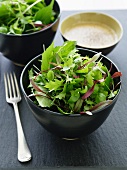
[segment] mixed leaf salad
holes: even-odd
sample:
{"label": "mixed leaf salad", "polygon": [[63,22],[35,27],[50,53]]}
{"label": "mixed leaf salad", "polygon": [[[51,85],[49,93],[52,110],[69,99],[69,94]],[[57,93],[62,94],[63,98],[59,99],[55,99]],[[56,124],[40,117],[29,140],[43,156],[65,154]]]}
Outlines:
{"label": "mixed leaf salad", "polygon": [[14,34],[18,35],[27,34],[33,32],[39,31],[39,30],[43,29],[53,22],[54,22],[57,16],[57,15],[53,10],[54,0],[51,0],[50,4],[48,5],[46,5],[45,0],[0,0],[0,33],[10,34]]}
{"label": "mixed leaf salad", "polygon": [[115,72],[112,76],[111,74],[112,64],[110,70],[101,62],[102,58],[100,53],[95,54],[91,59],[88,55],[84,56],[78,53],[78,49],[76,47],[76,42],[72,41],[66,41],[62,46],[58,46],[54,47],[54,42],[44,51],[42,55],[42,59],[40,62],[40,69],[34,65],[29,71],[29,77],[30,83],[29,88],[31,88],[31,94],[28,96],[30,97],[34,96],[35,100],[35,103],[43,108],[56,109],[63,114],[73,114],[78,113],[83,114],[87,114],[92,115],[91,111],[101,108],[111,103],[113,99],[118,92],[119,88],[116,88],[117,85],[114,85],[114,78],[121,76],[123,74],[120,72]]}

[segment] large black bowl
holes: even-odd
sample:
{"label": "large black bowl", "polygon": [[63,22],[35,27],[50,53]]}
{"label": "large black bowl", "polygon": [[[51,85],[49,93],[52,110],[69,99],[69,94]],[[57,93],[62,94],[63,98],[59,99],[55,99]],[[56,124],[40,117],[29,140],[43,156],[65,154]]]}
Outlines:
{"label": "large black bowl", "polygon": [[[117,87],[119,88],[119,92],[118,93],[113,100],[112,103],[105,107],[97,111],[94,111],[92,116],[86,115],[74,114],[68,115],[64,115],[56,111],[51,111],[47,109],[44,109],[38,106],[28,97],[27,97],[30,93],[28,86],[29,85],[28,74],[28,70],[30,70],[33,65],[33,64],[40,68],[40,63],[39,59],[41,59],[41,54],[33,59],[26,65],[21,74],[20,81],[21,88],[23,93],[30,108],[38,122],[46,129],[50,132],[62,138],[69,138],[73,139],[81,137],[89,134],[96,130],[106,119],[110,113],[116,102],[118,98],[121,88],[121,86]],[[118,70],[117,66],[109,59],[106,57],[102,55],[103,57],[102,61],[110,70],[111,62],[112,64],[112,69],[111,74],[112,74]],[[79,49],[79,54],[80,52],[83,56],[87,55],[91,57],[97,52],[85,49]],[[114,80],[115,85],[122,80],[119,79],[121,78],[115,78]]]}
{"label": "large black bowl", "polygon": [[[9,35],[0,33],[0,52],[2,52],[4,56],[18,65],[24,65],[30,61],[33,58],[43,52],[43,46],[44,44],[46,49],[49,46],[53,40],[57,30],[59,22],[60,16],[60,7],[57,1],[55,1],[53,9],[58,15],[56,20],[49,26],[44,29],[37,32],[32,33],[28,34],[20,35],[22,36],[16,35]],[[48,5],[51,1],[49,0],[45,0],[46,4]]]}

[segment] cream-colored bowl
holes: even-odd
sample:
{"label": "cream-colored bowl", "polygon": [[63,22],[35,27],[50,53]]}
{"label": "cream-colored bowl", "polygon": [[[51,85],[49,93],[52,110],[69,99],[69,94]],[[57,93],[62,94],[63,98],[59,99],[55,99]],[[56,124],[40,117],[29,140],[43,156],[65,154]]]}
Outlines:
{"label": "cream-colored bowl", "polygon": [[104,14],[106,13],[92,12],[82,12],[80,13],[75,13],[65,18],[60,24],[60,32],[62,36],[65,41],[70,40],[78,41],[77,42],[77,47],[81,47],[93,50],[98,52],[102,52],[105,56],[106,55],[111,52],[114,48],[120,41],[122,37],[123,33],[123,29],[121,24],[117,19],[110,15]]}

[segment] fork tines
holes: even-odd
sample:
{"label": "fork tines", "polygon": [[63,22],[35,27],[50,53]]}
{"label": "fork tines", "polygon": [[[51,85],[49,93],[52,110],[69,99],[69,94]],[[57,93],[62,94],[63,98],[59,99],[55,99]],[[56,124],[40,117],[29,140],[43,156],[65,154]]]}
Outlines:
{"label": "fork tines", "polygon": [[6,99],[11,98],[13,98],[20,97],[20,93],[17,81],[15,73],[9,73],[11,74],[6,73],[8,74],[4,74],[4,78],[5,86]]}

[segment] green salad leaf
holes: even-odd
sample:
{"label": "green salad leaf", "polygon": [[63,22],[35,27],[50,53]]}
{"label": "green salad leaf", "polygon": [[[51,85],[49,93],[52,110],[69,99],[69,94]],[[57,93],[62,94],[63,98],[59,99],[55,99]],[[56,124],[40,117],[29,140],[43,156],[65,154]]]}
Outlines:
{"label": "green salad leaf", "polygon": [[53,8],[54,4],[54,0],[51,0],[50,4],[48,5],[47,6],[44,0],[10,0],[1,0],[0,3],[0,33],[11,34],[19,35],[26,34],[38,31],[45,28],[53,22],[54,22],[57,17],[57,15],[54,11]]}
{"label": "green salad leaf", "polygon": [[44,8],[40,9],[35,15],[35,20],[38,21],[42,21],[42,23],[46,25],[47,24],[49,24],[53,15],[53,11],[52,11],[54,3],[54,0],[52,0],[50,4]]}
{"label": "green salad leaf", "polygon": [[55,47],[53,42],[42,54],[42,59],[40,64],[40,68],[33,66],[29,71],[29,75],[30,83],[29,88],[31,88],[31,92],[30,96],[34,96],[37,104],[43,108],[56,109],[63,114],[72,114],[76,113],[92,115],[91,111],[99,109],[106,106],[111,103],[113,98],[117,95],[119,89],[115,89],[114,84],[114,78],[122,76],[122,72],[116,72],[111,76],[111,69],[109,70],[101,61],[101,53],[97,53],[91,58],[88,56],[83,56],[80,54],[78,52],[75,41],[67,41],[61,46],[57,46]]}

